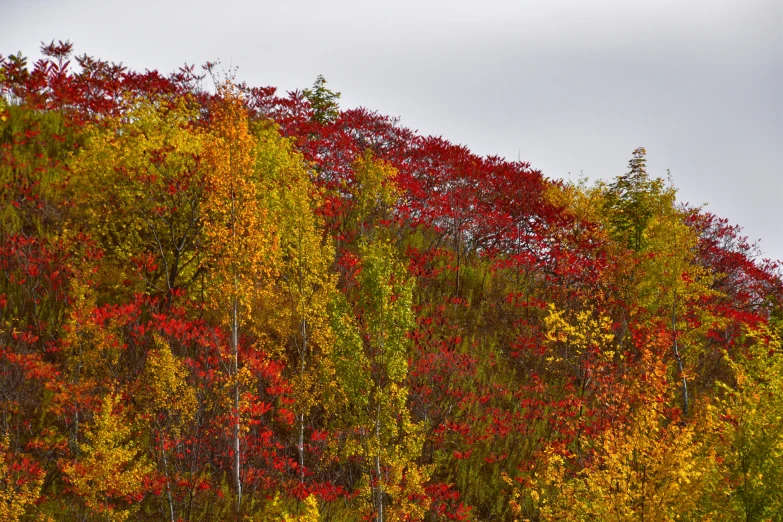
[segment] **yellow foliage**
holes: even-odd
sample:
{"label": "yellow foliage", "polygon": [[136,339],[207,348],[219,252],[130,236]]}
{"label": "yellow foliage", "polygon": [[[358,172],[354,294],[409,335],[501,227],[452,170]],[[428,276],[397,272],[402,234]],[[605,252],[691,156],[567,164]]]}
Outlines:
{"label": "yellow foliage", "polygon": [[134,504],[144,496],[143,477],[152,471],[152,467],[142,454],[142,450],[133,439],[127,419],[123,418],[117,410],[120,399],[119,395],[111,394],[104,398],[101,409],[97,414],[91,427],[86,430],[85,437],[88,442],[80,444],[81,453],[75,461],[62,463],[62,469],[74,492],[82,498],[87,508],[96,514],[108,520],[121,522],[128,519],[136,510]]}
{"label": "yellow foliage", "polygon": [[304,501],[304,511],[298,516],[284,515],[283,521],[287,522],[318,522],[320,517],[319,516],[318,502],[316,497],[311,494]]}
{"label": "yellow foliage", "polygon": [[257,516],[250,518],[261,522],[319,522],[320,515],[318,499],[312,494],[305,498],[301,503],[297,502],[294,508],[294,501],[285,502],[281,500],[280,494],[276,494],[272,499]]}
{"label": "yellow foliage", "polygon": [[580,179],[575,183],[569,181],[561,185],[552,183],[547,186],[544,195],[548,202],[563,208],[569,213],[581,220],[588,222],[600,222],[601,217],[600,209],[603,204],[603,196],[601,184],[595,187],[588,186],[588,179],[585,177]]}
{"label": "yellow foliage", "polygon": [[9,443],[8,436],[0,440],[0,520],[7,522],[17,522],[36,506],[44,479],[42,475],[30,481],[18,480],[12,475],[7,462]]}
{"label": "yellow foliage", "polygon": [[110,276],[112,284],[130,276],[131,259],[143,255],[153,255],[157,268],[153,273],[143,272],[136,274],[146,280],[146,290],[165,292],[192,279],[196,270],[196,242],[203,177],[198,161],[203,145],[203,133],[193,123],[199,116],[186,96],[172,103],[154,99],[130,99],[128,112],[121,117],[107,118],[85,130],[86,142],[70,163],[77,215],[85,223],[89,223],[91,235],[97,239],[109,257],[114,259],[129,272],[120,276]]}
{"label": "yellow foliage", "polygon": [[712,461],[711,450],[701,441],[696,439],[693,425],[666,424],[662,415],[662,404],[654,400],[641,406],[634,414],[630,426],[614,425],[602,434],[595,449],[595,462],[574,474],[568,471],[576,465],[573,456],[567,458],[550,450],[546,451],[542,457],[544,468],[537,476],[538,483],[533,498],[540,512],[542,521],[570,520],[577,521],[633,521],[668,522],[680,519],[698,506],[706,474]]}
{"label": "yellow foliage", "polygon": [[63,338],[65,346],[69,347],[71,355],[68,359],[69,371],[74,382],[107,382],[117,377],[116,373],[122,348],[118,332],[119,328],[115,320],[110,319],[106,325],[102,326],[93,321],[90,316],[96,307],[96,295],[88,279],[78,272],[71,284],[70,295],[73,301],[66,318]]}
{"label": "yellow foliage", "polygon": [[197,406],[195,390],[186,383],[188,371],[184,364],[173,355],[169,346],[160,336],[155,336],[156,348],[148,353],[144,379],[147,388],[141,391],[140,397],[146,402],[150,413],[166,412],[173,421],[169,427],[171,435],[176,439],[179,435],[181,430],[190,420],[195,413]]}
{"label": "yellow foliage", "polygon": [[370,212],[375,206],[390,206],[396,202],[401,192],[393,178],[396,176],[396,169],[389,163],[383,160],[375,158],[371,150],[367,148],[363,154],[354,164],[354,176],[361,189],[358,195],[359,199],[359,206],[363,214]]}
{"label": "yellow foliage", "polygon": [[374,225],[377,220],[385,217],[403,193],[394,180],[398,171],[391,164],[383,160],[375,158],[371,150],[367,149],[364,153],[353,165],[354,175],[356,186],[352,191],[352,196],[356,202],[352,211],[352,216],[358,226],[365,232],[369,231],[376,232]]}
{"label": "yellow foliage", "polygon": [[327,308],[336,290],[337,276],[329,271],[336,254],[331,239],[322,235],[323,221],[315,212],[321,201],[321,196],[314,187],[301,155],[293,151],[291,143],[280,136],[276,128],[269,124],[257,130],[256,168],[263,177],[265,197],[271,221],[277,224],[279,239],[279,274],[273,309],[272,327],[280,338],[287,341],[287,360],[294,371],[293,384],[296,409],[300,416],[307,414],[317,402],[329,408],[329,404],[320,397],[322,387],[334,385],[334,372],[327,355],[334,341]]}
{"label": "yellow foliage", "polygon": [[596,348],[600,350],[601,356],[608,360],[612,360],[614,356],[614,351],[608,349],[613,341],[612,322],[609,317],[602,315],[597,316],[592,311],[584,310],[568,313],[563,310],[558,310],[554,304],[549,304],[548,315],[544,318],[545,332],[545,339],[552,345],[562,344],[565,351],[558,356],[551,356],[552,362],[559,362],[563,360],[563,355],[579,357],[587,353],[590,348]]}
{"label": "yellow foliage", "polygon": [[646,247],[638,257],[638,264],[634,270],[635,290],[639,304],[651,310],[660,307],[671,309],[672,306],[680,307],[689,300],[713,294],[709,288],[712,278],[707,269],[694,262],[697,238],[692,228],[685,224],[682,214],[672,207],[666,206],[651,218],[644,233]]}
{"label": "yellow foliage", "polygon": [[734,373],[736,388],[720,383],[724,392],[713,411],[720,441],[717,447],[720,464],[719,471],[722,477],[716,494],[714,511],[717,520],[752,520],[765,521],[780,520],[783,515],[783,389],[783,346],[780,331],[771,326],[761,324],[747,331],[745,339],[748,344],[747,352],[726,360]]}

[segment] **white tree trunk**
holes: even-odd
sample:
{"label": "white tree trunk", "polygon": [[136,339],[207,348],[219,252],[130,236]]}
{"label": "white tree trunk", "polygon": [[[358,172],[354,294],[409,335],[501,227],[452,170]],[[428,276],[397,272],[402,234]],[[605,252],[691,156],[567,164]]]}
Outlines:
{"label": "white tree trunk", "polygon": [[377,407],[376,426],[376,436],[377,452],[375,460],[375,467],[377,484],[376,489],[378,513],[377,514],[377,522],[383,522],[383,511],[384,507],[383,500],[383,490],[381,473],[380,456],[381,439],[380,438],[380,402]]}
{"label": "white tree trunk", "polygon": [[235,293],[232,304],[232,346],[231,346],[233,358],[232,368],[234,380],[234,407],[233,438],[234,460],[234,480],[237,492],[236,509],[238,514],[240,509],[242,492],[240,458],[240,419],[239,415],[240,397],[240,392],[238,372],[238,298]]}

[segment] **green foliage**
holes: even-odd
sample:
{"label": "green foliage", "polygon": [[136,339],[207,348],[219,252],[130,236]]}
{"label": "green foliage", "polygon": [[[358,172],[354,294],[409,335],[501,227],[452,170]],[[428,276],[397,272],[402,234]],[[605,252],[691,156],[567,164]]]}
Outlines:
{"label": "green foliage", "polygon": [[[330,317],[335,340],[331,353],[334,361],[337,383],[331,402],[346,408],[350,405],[349,411],[354,415],[359,415],[369,407],[369,396],[367,392],[372,386],[369,361],[365,353],[360,332],[349,304],[343,294],[339,293],[334,296],[330,304]],[[358,422],[358,419],[349,419],[343,416],[342,421],[353,422]]]}
{"label": "green foliage", "polygon": [[313,112],[313,120],[319,124],[331,123],[336,120],[339,115],[339,107],[337,101],[340,97],[340,93],[329,90],[326,86],[327,81],[322,75],[318,75],[311,89],[305,89],[303,92],[303,97],[310,102]]}
{"label": "green foliage", "polygon": [[45,235],[55,226],[61,215],[67,176],[65,161],[74,145],[80,141],[80,135],[66,129],[61,114],[54,112],[35,111],[21,105],[11,105],[0,110],[0,198],[3,204],[1,217],[3,237],[20,232]]}
{"label": "green foliage", "polygon": [[355,322],[348,314],[348,305],[340,298],[332,304],[333,326],[336,338],[335,367],[338,381],[345,394],[345,413],[339,417],[347,424],[343,429],[346,437],[339,455],[341,459],[361,458],[363,474],[357,485],[364,497],[371,501],[365,509],[377,520],[397,520],[405,514],[419,521],[426,511],[427,505],[418,498],[431,471],[428,467],[418,465],[417,460],[423,445],[423,426],[412,421],[406,402],[408,395],[405,385],[408,372],[408,333],[413,326],[412,299],[414,283],[406,274],[392,245],[384,240],[364,241],[360,246],[361,271],[358,277],[359,290],[356,305],[362,319]]}
{"label": "green foliage", "polygon": [[650,180],[646,170],[646,152],[644,148],[638,148],[633,152],[633,157],[629,162],[629,172],[619,177],[607,187],[605,196],[604,211],[607,217],[611,233],[616,238],[635,251],[641,250],[646,244],[645,232],[651,219],[655,216],[657,203],[663,195],[672,202],[674,196],[673,192],[665,192],[662,179]]}

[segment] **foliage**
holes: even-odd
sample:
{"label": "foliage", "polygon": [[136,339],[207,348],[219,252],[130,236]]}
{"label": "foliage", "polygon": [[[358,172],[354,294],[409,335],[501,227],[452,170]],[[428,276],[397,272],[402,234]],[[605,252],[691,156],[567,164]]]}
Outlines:
{"label": "foliage", "polygon": [[340,97],[340,92],[336,93],[326,88],[327,80],[319,74],[311,89],[305,89],[302,96],[310,103],[313,113],[312,120],[320,124],[330,123],[337,119],[339,115],[339,109],[337,101]]}
{"label": "foliage", "polygon": [[779,486],[783,477],[780,464],[783,453],[783,367],[780,324],[750,329],[746,334],[747,348],[734,358],[726,355],[736,383],[735,387],[721,382],[722,395],[713,412],[717,419],[719,472],[722,480],[715,500],[715,517],[722,519],[740,519],[758,521],[774,520],[783,514],[783,497]]}
{"label": "foliage", "polygon": [[[21,521],[26,514],[35,510],[35,505],[39,499],[41,487],[43,483],[43,477],[39,470],[28,467],[30,462],[8,462],[9,458],[14,458],[7,452],[9,445],[7,440],[0,444],[0,450],[3,458],[0,464],[0,515],[2,519],[11,522]],[[31,473],[31,476],[24,476]]]}
{"label": "foliage", "polygon": [[85,438],[88,442],[80,444],[80,457],[74,462],[65,462],[62,466],[63,473],[75,494],[82,498],[87,509],[98,516],[120,521],[128,519],[138,508],[138,503],[145,496],[144,477],[150,470],[149,463],[140,455],[141,449],[136,447],[136,443],[126,420],[122,418],[118,407],[120,398],[118,395],[108,395],[102,402],[100,410],[96,416],[94,425],[86,430]]}
{"label": "foliage", "polygon": [[327,521],[611,520],[780,520],[782,515],[783,389],[781,358],[783,283],[777,262],[760,260],[737,226],[700,209],[678,204],[676,188],[647,172],[645,149],[633,150],[628,173],[594,185],[551,180],[525,162],[478,156],[441,138],[420,136],[385,116],[362,109],[341,109],[322,76],[311,88],[286,94],[218,79],[213,93],[201,87],[205,76],[189,65],[168,76],[73,54],[71,42],[50,42],[33,65],[20,54],[0,59],[0,518],[9,520]]}

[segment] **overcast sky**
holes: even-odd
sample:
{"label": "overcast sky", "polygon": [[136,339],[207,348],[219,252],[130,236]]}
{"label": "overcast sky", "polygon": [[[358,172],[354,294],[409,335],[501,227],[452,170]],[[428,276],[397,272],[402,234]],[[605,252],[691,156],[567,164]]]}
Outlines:
{"label": "overcast sky", "polygon": [[783,260],[783,34],[783,2],[776,0],[634,0],[587,1],[573,0],[339,0],[335,1],[199,0],[0,0],[0,54],[19,52],[36,59],[41,41],[71,39],[76,51],[143,70],[147,68],[169,73],[185,62],[199,64],[215,59],[238,67],[238,79],[253,85],[271,85],[287,91],[311,85],[317,74],[324,74],[333,90],[342,91],[342,107],[364,106],[401,119],[403,125],[469,146],[475,153],[525,159],[550,178],[577,178],[580,172],[591,178],[608,178],[624,173],[633,149],[646,146],[650,175],[665,177],[669,168],[681,200],[697,205],[707,202],[709,210],[742,226],[751,240],[759,240],[764,256]]}

